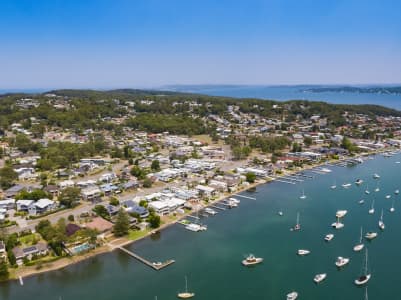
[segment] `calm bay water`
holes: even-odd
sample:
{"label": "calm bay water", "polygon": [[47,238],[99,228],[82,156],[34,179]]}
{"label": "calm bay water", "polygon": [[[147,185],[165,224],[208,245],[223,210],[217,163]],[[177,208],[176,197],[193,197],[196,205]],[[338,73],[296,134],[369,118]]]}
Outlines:
{"label": "calm bay water", "polygon": [[228,86],[197,86],[193,87],[189,86],[182,86],[174,87],[174,90],[178,91],[200,93],[215,96],[223,96],[241,98],[254,98],[280,100],[303,100],[322,101],[337,104],[375,104],[397,109],[401,111],[401,95],[396,95],[367,93],[331,92],[312,93],[314,92],[302,91],[312,86]]}
{"label": "calm bay water", "polygon": [[[258,197],[256,201],[242,198],[239,208],[220,212],[217,216],[203,219],[208,226],[207,232],[197,233],[189,232],[180,225],[175,225],[162,232],[159,240],[145,239],[127,247],[152,261],[175,259],[177,263],[158,272],[138,262],[124,253],[116,252],[104,254],[61,270],[26,278],[22,287],[16,282],[0,283],[0,299],[95,299],[154,299],[155,295],[160,299],[176,299],[176,293],[184,288],[184,275],[188,276],[190,290],[195,292],[198,300],[223,299],[285,299],[285,294],[296,289],[300,294],[299,299],[363,299],[364,290],[355,286],[353,282],[362,268],[364,253],[354,253],[352,249],[359,237],[360,225],[366,230],[379,231],[377,224],[383,207],[386,229],[374,241],[365,243],[369,247],[370,269],[373,275],[369,283],[369,299],[393,299],[401,296],[401,287],[398,283],[401,276],[400,260],[401,256],[401,197],[393,195],[394,190],[401,187],[401,165],[394,162],[401,159],[401,154],[390,158],[377,157],[358,166],[350,168],[330,167],[334,172],[306,180],[301,184],[272,183],[258,187],[256,193],[243,193]],[[264,263],[253,268],[245,268],[240,263],[244,255],[251,252],[265,259]],[[339,209],[347,209],[348,213],[344,221],[345,227],[338,231],[331,229],[330,224],[335,221],[335,212]],[[351,257],[351,263],[338,271],[334,263],[337,256]],[[344,189],[340,186],[344,182],[354,182],[357,177],[365,180],[364,186]],[[297,210],[301,215],[302,231],[293,233],[288,229],[295,224]],[[314,284],[313,278],[316,273],[328,273],[327,279],[319,285]],[[380,193],[373,192],[376,182],[372,177],[373,173],[380,173]],[[295,252],[301,248],[312,250],[308,257],[298,257]],[[372,199],[376,199],[375,214],[370,216],[368,212]],[[336,235],[330,243],[323,242],[324,235],[331,232]],[[391,200],[395,199],[395,212],[390,214]],[[371,195],[365,195],[366,182],[370,185]],[[307,196],[305,200],[298,199],[303,188]],[[336,180],[338,186],[335,191],[328,188]],[[365,205],[357,204],[361,198],[365,199]],[[276,214],[280,209],[285,214],[281,217]],[[386,194],[392,194],[391,199],[384,199]]]}

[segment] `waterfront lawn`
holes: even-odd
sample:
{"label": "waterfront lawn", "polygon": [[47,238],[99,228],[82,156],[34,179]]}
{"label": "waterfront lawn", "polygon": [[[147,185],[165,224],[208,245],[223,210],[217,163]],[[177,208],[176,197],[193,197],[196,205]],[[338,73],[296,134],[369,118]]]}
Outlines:
{"label": "waterfront lawn", "polygon": [[147,235],[151,230],[152,229],[147,229],[143,230],[129,230],[128,235],[128,239],[131,240],[136,240],[141,238]]}

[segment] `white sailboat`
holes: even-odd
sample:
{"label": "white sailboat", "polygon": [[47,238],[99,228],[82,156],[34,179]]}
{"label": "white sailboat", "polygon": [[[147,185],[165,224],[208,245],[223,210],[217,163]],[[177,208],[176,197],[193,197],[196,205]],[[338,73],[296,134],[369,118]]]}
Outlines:
{"label": "white sailboat", "polygon": [[380,221],[379,219],[378,225],[381,230],[384,230],[385,229],[385,225],[383,221],[383,210],[382,208],[381,214]]}
{"label": "white sailboat", "polygon": [[362,275],[355,279],[354,283],[357,285],[363,285],[367,283],[370,279],[372,274],[368,273],[368,251],[366,248],[365,257],[365,261],[363,270]]}
{"label": "white sailboat", "polygon": [[182,292],[177,294],[178,298],[185,299],[191,298],[195,296],[195,294],[190,292],[188,292],[187,277],[186,275],[185,278],[185,292]]}
{"label": "white sailboat", "polygon": [[302,191],[302,195],[298,198],[302,199],[306,199],[306,196],[303,189]]}
{"label": "white sailboat", "polygon": [[368,183],[365,191],[365,194],[370,194],[369,188]]}
{"label": "white sailboat", "polygon": [[377,192],[381,191],[380,190],[379,183],[378,181],[376,187],[374,191]]}
{"label": "white sailboat", "polygon": [[336,189],[337,185],[336,186],[336,182],[335,180],[333,186],[332,184],[330,188],[332,189]]}
{"label": "white sailboat", "polygon": [[292,229],[295,231],[297,231],[301,229],[301,226],[299,220],[300,215],[298,211],[297,214],[297,219],[296,224]]}
{"label": "white sailboat", "polygon": [[374,206],[374,200],[373,198],[371,207],[368,212],[370,214],[374,214],[375,211]]}
{"label": "white sailboat", "polygon": [[392,205],[390,209],[389,210],[390,212],[394,212],[395,211],[394,204],[394,198],[392,201]]}
{"label": "white sailboat", "polygon": [[364,244],[362,242],[363,237],[363,233],[362,226],[360,232],[360,237],[359,242],[358,244],[354,246],[353,250],[356,252],[357,252],[361,251],[364,247]]}

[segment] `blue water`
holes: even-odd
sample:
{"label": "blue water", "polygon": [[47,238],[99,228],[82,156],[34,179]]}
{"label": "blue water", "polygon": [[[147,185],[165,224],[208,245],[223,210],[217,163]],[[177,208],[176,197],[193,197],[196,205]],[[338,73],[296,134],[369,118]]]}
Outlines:
{"label": "blue water", "polygon": [[311,87],[312,86],[217,86],[197,86],[193,87],[189,86],[182,86],[174,87],[174,90],[178,91],[200,93],[215,96],[226,96],[240,98],[254,98],[278,100],[282,101],[287,100],[305,100],[322,101],[337,104],[375,104],[401,110],[401,95],[375,94],[370,94],[366,93],[362,94],[354,93],[326,92],[320,93],[307,92],[301,91]]}
{"label": "blue water", "polygon": [[[369,250],[369,266],[372,276],[368,286],[370,299],[399,299],[401,292],[399,281],[401,277],[401,195],[394,196],[395,189],[401,189],[401,165],[394,162],[401,160],[401,154],[390,158],[377,157],[353,168],[330,167],[334,172],[323,175],[313,174],[315,178],[296,185],[275,182],[258,187],[255,193],[243,193],[257,198],[257,201],[242,198],[238,208],[219,212],[216,216],[202,219],[209,229],[205,232],[194,233],[177,224],[162,231],[159,239],[147,238],[127,247],[152,261],[175,259],[176,263],[160,271],[155,271],[125,254],[118,251],[98,256],[64,269],[24,279],[24,287],[19,286],[18,282],[0,283],[0,299],[10,300],[19,299],[40,300],[65,299],[94,299],[98,300],[115,299],[123,300],[142,299],[176,299],[176,294],[184,288],[184,275],[188,276],[190,290],[196,293],[195,300],[229,300],[258,299],[281,300],[290,290],[297,290],[300,294],[299,300],[312,299],[346,300],[363,299],[364,290],[354,285],[353,281],[360,274],[364,253],[356,253],[351,250],[359,238],[360,225],[366,231],[373,230],[380,234],[373,242],[364,241]],[[265,258],[264,263],[253,268],[242,267],[241,261],[247,252]],[[335,221],[335,212],[340,209],[347,209],[348,213],[343,222],[346,227],[337,231],[331,228],[330,224]],[[337,256],[350,257],[350,264],[339,271],[334,264]],[[341,184],[345,182],[354,182],[358,177],[366,181],[360,188],[354,184],[348,189],[342,189]],[[313,276],[317,273],[328,273],[327,280],[317,286],[313,281]],[[297,212],[300,212],[301,232],[292,232],[288,229],[295,224]],[[372,177],[375,172],[381,175],[380,183],[381,191],[377,193],[373,192],[376,182]],[[377,225],[383,208],[386,230],[380,233]],[[298,257],[295,252],[301,248],[312,250],[308,257]],[[323,240],[326,233],[335,233],[334,239],[328,243]],[[369,215],[368,211],[373,198],[376,202],[374,215]],[[391,200],[395,198],[395,212],[390,214]],[[308,197],[304,200],[298,199],[303,189]],[[364,193],[367,183],[371,189],[370,196]],[[329,189],[335,180],[338,186],[336,190]],[[357,203],[362,197],[366,200],[364,206]],[[280,209],[285,214],[281,217],[276,214]],[[386,194],[392,194],[391,199],[385,199]]]}

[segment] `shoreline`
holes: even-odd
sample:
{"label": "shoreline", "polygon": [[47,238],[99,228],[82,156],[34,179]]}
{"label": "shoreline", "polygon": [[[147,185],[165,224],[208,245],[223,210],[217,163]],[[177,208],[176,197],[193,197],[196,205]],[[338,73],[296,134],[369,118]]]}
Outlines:
{"label": "shoreline", "polygon": [[[153,230],[150,230],[143,235],[132,240],[126,237],[116,238],[86,253],[77,256],[65,257],[59,259],[48,263],[44,262],[41,269],[37,269],[37,265],[19,268],[10,270],[10,278],[9,278],[3,282],[17,280],[21,277],[29,277],[47,272],[59,270],[99,255],[112,252],[120,247],[126,246],[148,237],[151,235]],[[289,175],[294,174],[335,162],[339,162],[354,158],[352,157],[346,157],[339,159],[333,159],[304,166],[296,170],[289,170],[280,174],[275,179],[260,179],[251,184],[240,188],[233,192],[228,192],[211,201],[210,201],[203,205],[198,210],[204,209],[229,197],[231,197],[248,190],[255,188],[260,185],[272,183],[276,180]],[[161,231],[179,222],[195,212],[197,210],[191,210],[175,219],[167,222],[154,230]],[[384,151],[379,150],[360,156],[367,156],[379,154]],[[121,239],[121,243],[114,244],[113,242],[120,241]],[[391,151],[395,149],[390,150],[385,150],[387,151]]]}

